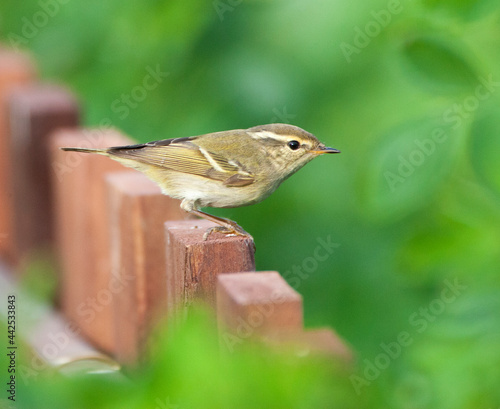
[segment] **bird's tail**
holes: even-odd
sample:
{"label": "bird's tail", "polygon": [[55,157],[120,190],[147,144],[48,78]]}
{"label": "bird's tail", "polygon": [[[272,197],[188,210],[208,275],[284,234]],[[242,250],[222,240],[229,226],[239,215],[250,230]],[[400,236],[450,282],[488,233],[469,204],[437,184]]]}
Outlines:
{"label": "bird's tail", "polygon": [[86,148],[66,147],[61,147],[60,149],[64,151],[72,151],[86,153],[93,153],[98,154],[107,155],[107,149],[92,149]]}

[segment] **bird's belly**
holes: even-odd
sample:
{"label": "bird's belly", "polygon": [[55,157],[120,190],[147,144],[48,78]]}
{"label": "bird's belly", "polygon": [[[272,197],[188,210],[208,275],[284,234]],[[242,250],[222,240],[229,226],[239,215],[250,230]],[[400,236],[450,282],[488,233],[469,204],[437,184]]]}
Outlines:
{"label": "bird's belly", "polygon": [[237,207],[249,205],[259,202],[268,196],[266,190],[260,188],[260,184],[256,183],[241,187],[229,187],[225,185],[221,181],[217,181],[195,175],[181,174],[172,172],[169,176],[161,181],[157,181],[162,189],[163,193],[173,198],[195,202],[201,207]]}

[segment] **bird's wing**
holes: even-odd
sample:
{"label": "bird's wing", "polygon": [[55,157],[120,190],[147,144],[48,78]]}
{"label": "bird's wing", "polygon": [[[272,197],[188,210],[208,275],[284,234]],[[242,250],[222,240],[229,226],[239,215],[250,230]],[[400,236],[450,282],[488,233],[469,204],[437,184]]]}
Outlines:
{"label": "bird's wing", "polygon": [[226,186],[244,186],[254,182],[254,176],[243,167],[239,162],[226,159],[224,156],[201,148],[192,142],[196,137],[190,137],[186,138],[182,138],[162,140],[144,144],[116,147],[108,149],[107,153],[111,156],[134,160],[150,165],[178,172],[196,175],[223,182]]}

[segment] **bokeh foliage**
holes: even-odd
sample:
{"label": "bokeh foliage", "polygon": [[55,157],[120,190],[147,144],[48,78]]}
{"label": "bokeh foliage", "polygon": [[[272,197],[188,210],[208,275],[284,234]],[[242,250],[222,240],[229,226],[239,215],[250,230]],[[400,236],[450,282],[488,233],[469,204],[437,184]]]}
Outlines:
{"label": "bokeh foliage", "polygon": [[[211,349],[202,350],[205,338],[174,344],[181,363],[147,369],[156,375],[149,388],[140,382],[136,393],[157,397],[165,389],[181,407],[238,407],[494,408],[500,406],[500,283],[498,271],[500,255],[500,167],[498,159],[500,144],[500,7],[496,0],[306,1],[220,0],[66,1],[31,38],[23,37],[23,27],[49,2],[2,0],[0,34],[6,44],[11,40],[35,53],[44,78],[68,84],[81,98],[88,126],[111,123],[140,141],[146,141],[286,121],[315,133],[322,141],[341,150],[343,154],[318,159],[292,177],[266,202],[247,208],[214,211],[236,220],[255,236],[258,269],[280,271],[304,295],[306,323],[310,326],[331,325],[352,345],[358,356],[357,374],[362,378],[367,365],[405,330],[414,341],[356,396],[347,374],[325,374],[323,365],[288,368],[285,358],[262,358],[260,366],[243,355],[219,372],[210,371],[214,388],[203,388],[210,398],[200,403],[198,373],[217,363]],[[129,94],[143,81],[149,67],[169,74],[126,114],[116,109],[123,94]],[[412,315],[436,305],[447,282],[457,281],[466,288],[439,313],[428,315],[426,329],[419,333],[411,321]],[[295,266],[303,267],[322,238],[340,244],[331,256],[298,280]],[[108,400],[99,407],[152,407],[136,396],[137,401]],[[202,323],[185,330],[195,336]],[[228,402],[219,401],[227,391]]]}

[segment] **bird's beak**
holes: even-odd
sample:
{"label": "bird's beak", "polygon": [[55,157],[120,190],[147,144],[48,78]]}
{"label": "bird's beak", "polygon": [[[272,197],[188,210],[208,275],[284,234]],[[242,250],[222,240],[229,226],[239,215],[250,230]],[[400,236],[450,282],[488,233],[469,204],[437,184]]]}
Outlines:
{"label": "bird's beak", "polygon": [[325,145],[321,145],[317,148],[318,149],[311,152],[314,153],[318,155],[325,154],[330,153],[328,154],[335,153],[340,153],[340,150],[329,147],[323,146]]}

